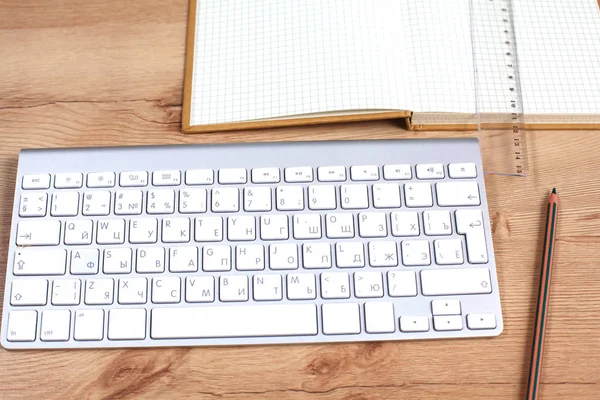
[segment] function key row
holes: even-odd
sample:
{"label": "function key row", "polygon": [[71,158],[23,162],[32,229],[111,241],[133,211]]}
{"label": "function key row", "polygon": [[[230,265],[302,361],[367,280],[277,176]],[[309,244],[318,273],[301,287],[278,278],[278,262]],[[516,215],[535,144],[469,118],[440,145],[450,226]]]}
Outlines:
{"label": "function key row", "polygon": [[[151,178],[152,186],[179,186],[182,181],[182,173],[178,170],[153,171],[150,178],[148,171],[131,171],[118,173],[118,180],[116,172],[96,172],[87,174],[87,188],[109,188],[118,185],[122,187],[147,187]],[[325,166],[316,168],[317,180],[321,182],[343,182],[347,180],[347,172],[345,166]],[[218,184],[243,184],[248,183],[247,171],[243,167],[217,170]],[[313,167],[289,167],[284,169],[284,181],[290,183],[314,182],[315,181]],[[84,187],[84,175],[80,173],[61,173],[54,176],[54,187],[58,189],[74,189]],[[184,177],[185,185],[212,185],[214,181],[214,171],[210,169],[185,170]],[[351,181],[376,181],[380,179],[380,171],[378,166],[374,165],[354,166],[349,168]],[[397,165],[385,165],[382,170],[384,180],[409,180],[413,177],[411,164],[399,164]],[[280,168],[253,168],[250,175],[252,183],[281,183]],[[441,179],[445,177],[445,166],[441,164],[419,164],[415,167],[416,179]],[[22,188],[27,190],[34,189],[49,189],[51,185],[51,174],[30,174],[23,177]],[[477,174],[475,163],[456,163],[448,165],[448,174],[450,178],[475,178]]]}

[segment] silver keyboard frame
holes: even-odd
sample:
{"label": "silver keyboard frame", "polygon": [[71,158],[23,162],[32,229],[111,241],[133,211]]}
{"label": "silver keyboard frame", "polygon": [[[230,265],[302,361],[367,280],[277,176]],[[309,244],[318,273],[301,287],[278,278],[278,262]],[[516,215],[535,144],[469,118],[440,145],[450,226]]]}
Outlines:
{"label": "silver keyboard frame", "polygon": [[[318,343],[483,337],[497,336],[503,331],[503,323],[484,177],[478,139],[420,139],[258,143],[48,149],[21,150],[16,182],[7,266],[1,337],[2,347],[9,349],[123,348],[177,346]],[[452,211],[453,234],[442,238],[461,238],[466,262],[462,265],[435,267],[435,257],[430,244],[432,265],[426,267],[401,267],[400,237],[377,238],[372,240],[395,240],[398,250],[399,267],[372,267],[383,273],[384,298],[354,299],[353,272],[371,267],[339,269],[350,274],[350,299],[338,300],[287,300],[254,302],[251,297],[246,303],[184,303],[185,280],[182,280],[181,303],[152,305],[148,286],[148,302],[143,305],[118,305],[115,286],[113,306],[88,306],[83,303],[85,279],[102,275],[101,266],[97,275],[70,275],[68,264],[65,277],[82,279],[80,306],[51,306],[49,300],[46,306],[11,306],[10,301],[14,255],[16,250],[16,234],[20,196],[26,191],[20,187],[25,174],[52,173],[51,187],[46,191],[50,199],[54,190],[54,173],[79,172],[84,173],[84,186],[79,189],[57,189],[82,191],[118,190],[118,172],[145,170],[149,172],[149,182],[146,188],[130,188],[148,191],[152,186],[151,171],[176,169],[182,172],[181,186],[161,187],[176,190],[175,205],[179,199],[178,190],[185,186],[185,170],[206,168],[215,171],[214,185],[201,185],[207,189],[218,185],[216,170],[223,168],[246,168],[249,182],[243,185],[226,185],[241,188],[251,185],[250,170],[259,167],[280,167],[281,184],[259,184],[273,188],[284,183],[284,167],[313,166],[315,180],[310,183],[289,183],[293,185],[351,184],[349,167],[353,165],[379,165],[380,182],[384,182],[382,166],[388,164],[412,164],[412,181],[416,181],[415,164],[440,163],[445,164],[445,178],[426,180],[433,184],[449,180],[447,164],[467,162],[476,164],[481,203],[479,207],[437,207],[436,191],[432,189],[435,206],[423,208],[406,208],[403,189],[401,191],[402,210],[419,211],[421,235],[410,239],[427,239],[431,242],[437,237],[424,235],[421,211],[428,210],[480,209],[483,214],[489,261],[485,266],[490,269],[492,293],[483,295],[422,296],[419,270],[434,268],[468,268],[464,236],[456,234],[455,218]],[[235,305],[302,303],[318,304],[318,334],[314,336],[256,337],[154,340],[150,338],[150,317],[152,308],[165,307]],[[360,302],[361,333],[354,335],[323,335],[320,305],[325,302]],[[107,340],[108,308],[147,308],[146,340]],[[367,301],[392,301],[395,305],[396,333],[370,334],[365,332],[364,308],[361,304]],[[66,342],[44,342],[40,340],[41,312],[47,309],[68,309],[72,311],[70,340]],[[73,341],[74,310],[81,309],[105,309],[104,339],[100,341]],[[464,326],[462,331],[434,331],[431,313],[431,301],[438,299],[460,299]],[[33,309],[38,311],[37,333],[35,342],[7,342],[8,311]],[[407,268],[417,272],[418,297],[388,297],[386,272],[395,268]],[[405,334],[399,331],[398,316],[403,315],[429,315],[430,331]],[[345,165],[347,173],[347,182],[318,182],[316,174],[316,166]],[[91,189],[85,186],[86,172],[116,172],[115,188]],[[492,313],[496,315],[497,327],[489,330],[468,330],[465,316],[471,313]],[[282,274],[301,272],[301,265],[298,270],[273,271],[268,268],[268,250],[265,246],[265,271],[237,271],[209,273],[215,277],[216,286],[220,275],[269,273]],[[200,245],[193,239],[187,244],[163,244],[159,241],[151,245],[113,245],[67,246],[61,243],[57,248],[79,248],[130,247],[135,252],[136,247]],[[113,214],[114,196],[113,192],[110,215],[97,217],[78,215],[72,219],[97,219],[153,217],[159,219],[159,236],[161,215],[122,216]],[[339,211],[314,211],[305,207],[304,211],[238,212],[257,216],[273,213],[317,213],[323,214]],[[329,239],[325,237],[317,242],[360,241],[368,244],[369,238],[360,238],[357,233],[353,239]],[[329,269],[306,270],[315,274],[318,294],[320,290],[319,273],[337,270],[335,266]],[[357,213],[364,211],[397,211],[393,209],[374,209],[372,202],[372,188],[369,188],[370,209],[350,211]],[[184,277],[203,273],[172,273],[168,271],[168,257],[163,275]],[[136,275],[133,265],[131,274],[114,274],[106,276],[116,279]],[[267,246],[275,241],[262,241],[259,235],[253,243]],[[222,244],[232,245],[251,242],[227,242],[226,235]],[[41,276],[19,276],[18,279],[39,279]],[[68,220],[72,218],[45,216],[41,218]],[[291,234],[289,242],[301,244],[307,241],[295,240]],[[192,219],[203,214],[180,214]],[[150,279],[160,274],[139,274]],[[223,218],[234,213],[215,213]],[[285,295],[286,280],[284,276],[282,289]],[[332,251],[332,264],[335,265],[335,251]],[[411,181],[393,181],[402,185]],[[170,218],[179,215],[177,208]],[[368,245],[364,256],[368,262]],[[340,196],[338,189],[336,195],[339,206]],[[305,189],[305,205],[309,204]],[[50,281],[62,276],[50,276]],[[232,251],[233,266],[236,252]],[[143,211],[147,205],[144,195]],[[371,185],[376,182],[362,182]],[[210,205],[210,191],[207,200]],[[61,228],[61,242],[64,233]]]}

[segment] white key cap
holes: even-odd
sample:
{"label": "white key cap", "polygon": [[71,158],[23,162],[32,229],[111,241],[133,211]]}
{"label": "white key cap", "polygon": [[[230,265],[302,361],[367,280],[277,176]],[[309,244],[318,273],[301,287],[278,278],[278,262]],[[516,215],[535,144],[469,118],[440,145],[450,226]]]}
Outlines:
{"label": "white key cap", "polygon": [[289,238],[288,227],[288,218],[286,215],[278,214],[272,215],[260,216],[260,235],[262,240],[284,240]]}
{"label": "white key cap", "polygon": [[165,170],[161,171],[154,171],[152,175],[152,184],[155,186],[176,186],[180,185],[181,181],[181,174],[179,170]]}
{"label": "white key cap", "polygon": [[221,276],[219,280],[219,300],[225,302],[248,301],[248,278],[244,275],[230,275],[226,276]]}
{"label": "white key cap", "polygon": [[262,275],[254,275],[253,280],[253,298],[257,301],[274,301],[282,299],[282,282],[281,275],[275,274],[266,274]]}
{"label": "white key cap", "polygon": [[279,168],[252,168],[252,183],[280,183],[280,173]]}
{"label": "white key cap", "polygon": [[399,185],[390,183],[386,184],[377,184],[373,185],[373,204],[375,208],[398,208],[401,206],[400,193]]}
{"label": "white key cap", "polygon": [[395,242],[391,241],[370,241],[369,244],[369,262],[372,267],[382,267],[397,266],[398,264],[397,247]]}
{"label": "white key cap", "polygon": [[13,264],[13,275],[64,275],[66,267],[66,250],[62,249],[47,249],[23,248],[16,251]]}
{"label": "white key cap", "polygon": [[417,290],[416,275],[414,271],[406,270],[401,270],[399,271],[388,271],[387,275],[388,281],[388,291],[390,297],[394,297],[417,296]]}
{"label": "white key cap", "polygon": [[423,214],[424,226],[424,230],[426,235],[450,235],[452,231],[450,219],[450,212],[442,210],[437,210],[435,211],[425,211]]}
{"label": "white key cap", "polygon": [[124,190],[122,191],[117,191],[115,195],[115,208],[114,213],[117,215],[137,215],[141,214],[142,210],[142,200],[143,196],[142,191],[138,190]]}
{"label": "white key cap", "polygon": [[108,305],[113,303],[114,291],[114,279],[89,279],[85,281],[85,293],[84,300],[85,304],[92,305]]}
{"label": "white key cap", "polygon": [[140,187],[147,186],[148,182],[148,173],[145,171],[132,171],[128,172],[121,172],[119,176],[119,185],[122,187]]}
{"label": "white key cap", "polygon": [[214,289],[214,277],[205,275],[203,276],[186,277],[186,292],[185,290],[186,297],[185,301],[189,303],[198,302],[213,302],[215,294]]}
{"label": "white key cap", "polygon": [[405,200],[406,206],[411,207],[431,207],[433,204],[431,186],[429,183],[408,183],[404,186],[405,196]]}
{"label": "white key cap", "polygon": [[356,303],[334,303],[330,304],[325,304],[322,306],[323,328],[323,333],[328,335],[333,334],[356,334],[360,333],[360,320],[359,305]]}
{"label": "white key cap", "polygon": [[340,242],[336,244],[336,260],[337,266],[341,268],[348,267],[364,267],[365,264],[364,259],[364,251],[362,242]]}
{"label": "white key cap", "polygon": [[309,203],[309,209],[314,210],[332,210],[336,208],[336,199],[335,186],[331,185],[312,185],[308,187]]}
{"label": "white key cap", "polygon": [[312,244],[302,244],[303,254],[303,264],[304,268],[331,268],[331,249],[329,243],[316,243]]}
{"label": "white key cap", "polygon": [[409,164],[397,164],[395,165],[386,165],[383,167],[384,179],[387,180],[407,180],[412,178],[411,167]]}
{"label": "white key cap", "polygon": [[220,184],[242,184],[247,182],[247,176],[245,168],[232,168],[230,169],[220,169],[218,172],[218,180]]}
{"label": "white key cap", "polygon": [[377,271],[362,271],[354,273],[354,282],[355,296],[358,298],[366,298],[383,297],[383,287],[382,276],[381,272]]}
{"label": "white key cap", "polygon": [[72,275],[84,275],[97,274],[99,269],[99,249],[81,249],[79,250],[74,250],[71,252],[70,265],[70,271]]}
{"label": "white key cap", "polygon": [[77,305],[80,303],[81,281],[78,279],[66,279],[64,280],[56,280],[53,282],[52,295],[52,301],[51,299],[53,305]]}
{"label": "white key cap", "polygon": [[104,250],[103,267],[103,271],[105,274],[120,273],[130,273],[132,265],[132,252],[130,248],[110,248]]}
{"label": "white key cap", "polygon": [[16,242],[17,246],[54,245],[59,245],[61,224],[59,220],[22,220],[18,222],[17,234],[17,238]]}
{"label": "white key cap", "polygon": [[78,220],[73,219],[66,222],[65,226],[65,230],[64,243],[68,245],[88,245],[92,243],[93,229],[93,220]]}
{"label": "white key cap", "polygon": [[216,271],[231,271],[231,247],[226,245],[217,245],[215,246],[204,246],[202,256],[202,267],[203,271],[209,272]]}
{"label": "white key cap", "polygon": [[212,185],[214,180],[214,175],[212,170],[208,169],[198,169],[196,170],[190,170],[186,171],[185,178],[185,183],[188,185]]}
{"label": "white key cap", "polygon": [[22,183],[22,189],[48,189],[50,186],[50,174],[31,174],[23,176]]}
{"label": "white key cap", "polygon": [[367,333],[390,333],[395,331],[395,326],[394,307],[392,302],[367,302],[365,305],[365,325]]}
{"label": "white key cap", "polygon": [[436,184],[436,188],[438,203],[439,206],[477,206],[481,204],[480,199],[478,182],[468,181],[460,181],[458,182],[441,182]]}
{"label": "white key cap", "polygon": [[211,206],[211,210],[214,212],[235,212],[239,211],[239,193],[237,188],[229,187],[222,187],[220,188],[211,190],[212,201]]}
{"label": "white key cap", "polygon": [[468,328],[473,330],[482,329],[496,329],[496,319],[494,314],[490,314],[484,313],[486,314],[469,314],[466,319]]}
{"label": "white key cap", "polygon": [[179,198],[179,213],[203,213],[207,211],[207,193],[206,189],[200,188],[189,188],[181,190]]}
{"label": "white key cap", "polygon": [[107,188],[114,187],[115,183],[115,172],[99,172],[97,173],[89,173],[87,176],[87,187],[92,188]]}
{"label": "white key cap", "polygon": [[352,181],[370,181],[379,179],[379,173],[377,165],[368,165],[366,166],[353,166],[350,168],[351,176]]}
{"label": "white key cap", "polygon": [[361,237],[383,237],[387,236],[387,229],[386,214],[382,212],[363,212],[358,215],[359,227],[359,233]]}
{"label": "white key cap", "polygon": [[420,234],[418,213],[415,211],[408,211],[404,212],[395,212],[391,213],[391,217],[392,233],[393,236],[417,236]]}
{"label": "white key cap", "polygon": [[342,185],[340,191],[341,189],[341,205],[343,209],[363,209],[368,208],[368,204],[367,185]]}
{"label": "white key cap", "polygon": [[353,214],[349,213],[331,213],[326,215],[326,234],[328,238],[350,238],[354,237],[354,221]]}
{"label": "white key cap", "polygon": [[157,304],[170,303],[179,303],[181,296],[181,282],[179,277],[162,277],[158,278],[152,278],[152,302]]}
{"label": "white key cap", "polygon": [[200,242],[206,242],[223,241],[223,221],[221,217],[204,217],[200,218],[195,218],[195,241]]}
{"label": "white key cap", "polygon": [[11,291],[11,305],[15,306],[38,305],[45,305],[47,302],[47,297],[48,283],[46,279],[19,279],[14,281],[13,279]]}
{"label": "white key cap", "polygon": [[458,178],[474,178],[477,176],[476,165],[473,163],[451,163],[448,167],[450,177],[455,179]]}
{"label": "white key cap", "polygon": [[32,192],[24,194],[20,199],[19,212],[20,217],[41,217],[46,215],[47,203],[47,199],[48,195],[43,192]]}
{"label": "white key cap", "polygon": [[108,215],[110,211],[111,193],[108,191],[95,191],[93,192],[87,192],[84,194],[83,205],[83,215],[96,216],[101,216]]}
{"label": "white key cap", "polygon": [[110,220],[98,220],[97,227],[97,235],[96,240],[98,244],[120,244],[124,243],[125,237],[125,221],[122,219],[112,219]]}
{"label": "white key cap", "polygon": [[271,192],[271,188],[267,187],[253,187],[249,188],[244,188],[244,211],[272,211]]}
{"label": "white key cap", "polygon": [[147,300],[147,278],[124,278],[119,280],[118,287],[119,288],[118,295],[118,302],[121,304],[145,304]]}
{"label": "white key cap", "polygon": [[322,237],[321,226],[321,219],[319,214],[298,214],[293,217],[293,233],[295,239],[318,239]]}
{"label": "white key cap", "polygon": [[70,334],[70,320],[71,316],[69,310],[44,310],[42,313],[41,323],[40,338],[43,341],[65,341],[69,340]]}
{"label": "white key cap", "polygon": [[164,248],[156,247],[148,247],[146,248],[138,248],[136,253],[136,272],[141,273],[159,273],[164,272],[165,268],[165,253]]}
{"label": "white key cap", "polygon": [[441,179],[445,176],[444,172],[444,168],[443,164],[417,164],[415,170],[416,168],[416,174],[418,179]]}
{"label": "white key cap", "polygon": [[151,323],[151,335],[153,339],[169,338],[234,337],[280,336],[317,335],[317,317],[316,304],[279,304],[274,305],[213,307],[157,308],[152,310]]}
{"label": "white key cap", "polygon": [[296,211],[304,209],[304,195],[303,190],[301,186],[278,186],[276,192],[276,206],[277,210],[282,211]]}
{"label": "white key cap", "polygon": [[236,270],[245,270],[249,271],[256,270],[264,270],[265,266],[264,251],[264,247],[261,245],[247,245],[243,246],[236,246]]}
{"label": "white key cap", "polygon": [[439,331],[449,331],[462,330],[463,327],[462,318],[460,315],[456,315],[440,316],[437,315],[433,317],[434,330]]}
{"label": "white key cap", "polygon": [[289,167],[285,169],[284,173],[285,175],[285,181],[289,183],[308,182],[313,182],[313,171],[311,167]]}
{"label": "white key cap", "polygon": [[228,224],[227,228],[228,238],[229,241],[248,241],[256,239],[256,222],[254,216],[247,216],[239,215],[241,216],[229,217],[227,218]]}
{"label": "white key cap", "polygon": [[8,326],[6,332],[7,340],[12,342],[29,341],[34,341],[36,337],[37,319],[37,312],[33,310],[23,310],[21,311],[10,311],[8,318]]}
{"label": "white key cap", "polygon": [[287,274],[287,296],[289,300],[308,300],[316,298],[316,282],[314,274],[304,273],[298,274]]}
{"label": "white key cap", "polygon": [[350,292],[349,277],[347,273],[343,272],[335,272],[331,273],[322,273],[320,277],[321,289],[321,297],[325,299],[342,299],[350,297]]}
{"label": "white key cap", "polygon": [[100,309],[86,309],[84,310],[78,310],[74,312],[75,318],[74,339],[78,341],[95,340],[102,340],[104,336],[103,332],[104,330],[104,311]]}
{"label": "white key cap", "polygon": [[157,239],[157,220],[154,218],[141,218],[139,219],[131,219],[129,226],[129,239],[130,243],[134,244],[151,243],[156,243]]}
{"label": "white key cap", "polygon": [[436,240],[434,243],[436,262],[439,265],[443,265],[462,264],[464,261],[462,249],[462,244],[460,239],[449,239],[447,240]]}
{"label": "white key cap", "polygon": [[400,330],[403,332],[425,332],[429,330],[429,320],[427,316],[400,316]]}
{"label": "white key cap", "polygon": [[189,218],[164,218],[162,222],[162,241],[165,243],[186,243],[190,241],[190,222]]}
{"label": "white key cap", "polygon": [[298,252],[297,245],[289,243],[284,244],[275,244],[269,246],[269,255],[270,269],[275,270],[281,270],[298,269]]}
{"label": "white key cap", "polygon": [[447,295],[472,294],[488,294],[492,291],[490,274],[488,268],[465,268],[463,269],[447,269],[425,270],[421,270],[421,278],[422,292],[424,296]]}
{"label": "white key cap", "polygon": [[147,198],[147,214],[173,214],[175,207],[175,194],[173,190],[163,189],[159,189],[157,190],[152,190],[148,191]]}
{"label": "white key cap", "polygon": [[430,265],[431,261],[430,257],[429,244],[428,240],[412,240],[410,241],[406,240],[401,242],[402,258],[403,264],[406,266],[413,266]]}
{"label": "white key cap", "polygon": [[322,182],[340,182],[346,180],[346,171],[344,166],[327,166],[325,167],[318,167],[317,172],[318,180]]}
{"label": "white key cap", "polygon": [[449,299],[445,300],[432,300],[432,315],[461,315],[461,310],[460,301],[455,299]]}
{"label": "white key cap", "polygon": [[190,246],[186,247],[178,247],[170,248],[169,253],[169,270],[172,272],[194,272],[198,271],[198,251],[197,247]]}
{"label": "white key cap", "polygon": [[483,223],[483,216],[481,210],[457,210],[455,214],[457,227],[457,233],[466,235],[466,246],[468,259],[470,263],[488,263],[488,256],[486,244],[485,233]]}
{"label": "white key cap", "polygon": [[108,326],[108,331],[107,335],[109,340],[143,340],[146,336],[146,309],[113,309],[109,311]]}
{"label": "white key cap", "polygon": [[58,189],[81,188],[83,184],[83,175],[80,173],[60,173],[55,175],[54,187]]}

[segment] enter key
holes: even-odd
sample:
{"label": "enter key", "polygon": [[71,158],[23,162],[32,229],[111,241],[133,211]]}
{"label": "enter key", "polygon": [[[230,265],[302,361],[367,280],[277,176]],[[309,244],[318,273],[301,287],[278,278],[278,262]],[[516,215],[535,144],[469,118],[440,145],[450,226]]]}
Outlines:
{"label": "enter key", "polygon": [[466,235],[466,244],[469,263],[475,264],[488,263],[488,256],[483,221],[483,216],[481,210],[457,210],[455,214],[456,217],[457,233]]}

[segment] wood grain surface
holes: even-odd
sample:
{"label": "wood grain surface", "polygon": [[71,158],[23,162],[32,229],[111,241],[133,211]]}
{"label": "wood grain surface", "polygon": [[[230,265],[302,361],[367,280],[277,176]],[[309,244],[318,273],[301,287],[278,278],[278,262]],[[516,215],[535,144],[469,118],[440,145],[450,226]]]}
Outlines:
{"label": "wood grain surface", "polygon": [[[524,398],[540,264],[545,207],[549,190],[556,186],[561,202],[541,390],[542,399],[600,399],[600,131],[529,131],[529,139],[532,173],[527,179],[487,175],[486,180],[505,324],[503,335],[492,339],[449,340],[350,344],[104,350],[10,351],[0,349],[0,398],[59,399],[447,399],[515,399]],[[46,0],[4,0],[0,1],[0,263],[0,281],[4,281],[8,237],[18,153],[21,148],[256,141],[350,139],[445,136],[449,134],[407,132],[395,121],[329,125],[220,134],[182,135],[180,127],[187,1]],[[499,141],[492,141],[483,149],[486,162],[500,158]]]}

